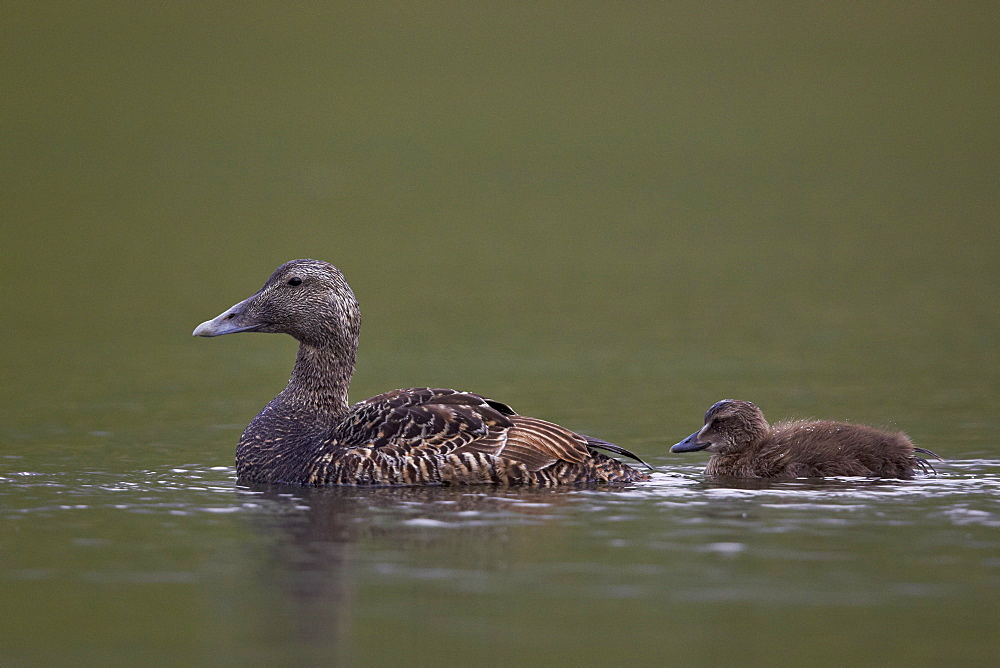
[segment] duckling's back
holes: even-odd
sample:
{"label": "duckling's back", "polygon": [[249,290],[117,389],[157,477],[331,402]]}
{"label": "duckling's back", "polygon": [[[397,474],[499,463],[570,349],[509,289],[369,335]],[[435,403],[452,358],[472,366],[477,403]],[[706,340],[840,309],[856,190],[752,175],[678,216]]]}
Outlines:
{"label": "duckling's back", "polygon": [[884,430],[862,425],[830,421],[796,421],[776,424],[772,427],[758,455],[760,462],[772,469],[778,468],[781,472],[777,477],[787,478],[835,476],[871,476],[907,479],[912,478],[915,466],[914,445],[904,433]]}

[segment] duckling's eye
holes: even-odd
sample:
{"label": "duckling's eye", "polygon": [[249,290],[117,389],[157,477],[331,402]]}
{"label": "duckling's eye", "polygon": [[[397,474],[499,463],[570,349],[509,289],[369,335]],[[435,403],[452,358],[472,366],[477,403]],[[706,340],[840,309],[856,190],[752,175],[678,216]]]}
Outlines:
{"label": "duckling's eye", "polygon": [[302,279],[298,277],[291,277],[287,282],[287,284],[293,286],[297,286],[301,284],[302,283]]}

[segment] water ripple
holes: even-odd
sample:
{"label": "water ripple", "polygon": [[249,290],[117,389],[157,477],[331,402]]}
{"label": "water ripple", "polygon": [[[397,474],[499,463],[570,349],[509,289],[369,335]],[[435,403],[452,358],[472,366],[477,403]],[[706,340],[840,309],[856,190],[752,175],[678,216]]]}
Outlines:
{"label": "water ripple", "polygon": [[976,459],[938,464],[938,475],[909,481],[844,478],[774,482],[755,480],[721,482],[703,477],[698,466],[680,465],[662,467],[649,482],[622,487],[602,486],[548,490],[513,488],[288,488],[248,487],[236,484],[234,467],[187,465],[125,473],[94,471],[74,472],[6,471],[0,479],[3,516],[80,511],[95,508],[111,508],[135,513],[183,516],[202,514],[217,516],[288,504],[307,510],[325,497],[378,501],[363,512],[376,521],[422,529],[451,528],[485,523],[516,524],[561,521],[573,523],[631,523],[653,511],[671,514],[678,525],[780,515],[786,527],[808,521],[817,525],[869,521],[905,523],[928,515],[956,526],[1000,526],[1000,460]]}

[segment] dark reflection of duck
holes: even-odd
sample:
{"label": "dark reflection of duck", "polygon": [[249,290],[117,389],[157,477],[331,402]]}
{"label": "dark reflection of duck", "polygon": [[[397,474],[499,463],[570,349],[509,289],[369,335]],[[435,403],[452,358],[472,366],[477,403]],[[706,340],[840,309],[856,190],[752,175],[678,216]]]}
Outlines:
{"label": "dark reflection of duck", "polygon": [[795,421],[769,425],[762,412],[755,404],[746,401],[724,400],[712,406],[705,415],[703,428],[672,447],[670,452],[687,452],[705,450],[714,453],[705,471],[707,475],[752,478],[789,478],[835,476],[868,476],[909,479],[915,471],[930,472],[934,469],[916,453],[937,457],[931,451],[916,447],[903,432],[886,431],[863,425],[829,421]]}
{"label": "dark reflection of duck", "polygon": [[547,486],[588,482],[632,482],[648,476],[596,450],[604,450],[642,461],[622,448],[542,420],[518,415],[509,406],[475,394],[446,389],[417,388],[391,391],[349,406],[348,387],[354,369],[361,317],[355,296],[339,269],[323,261],[296,260],[280,266],[257,293],[194,329],[195,336],[213,336],[241,332],[288,333],[301,343],[288,386],[259,413],[242,434],[237,450],[237,474],[242,481],[307,484],[374,484],[397,485],[497,483]]}
{"label": "dark reflection of duck", "polygon": [[496,587],[505,592],[509,585],[502,580],[512,564],[530,563],[542,543],[550,550],[572,538],[565,522],[555,520],[563,506],[589,506],[596,491],[611,495],[629,492],[622,486],[592,485],[581,501],[579,486],[542,489],[536,487],[472,488],[451,486],[389,487],[334,486],[320,487],[254,484],[241,489],[251,507],[242,516],[260,539],[241,542],[243,554],[226,554],[223,567],[228,574],[235,565],[259,576],[259,585],[248,590],[255,606],[267,600],[266,624],[252,633],[270,648],[291,648],[291,656],[282,656],[281,662],[303,665],[354,665],[354,644],[363,645],[370,629],[357,624],[360,617],[372,615],[371,605],[393,606],[395,592],[412,596],[414,587],[420,588],[419,598],[428,597],[425,577],[429,571],[440,571],[440,585],[454,592],[468,591],[469,586]]}
{"label": "dark reflection of duck", "polygon": [[[328,486],[324,487],[252,483],[245,486],[254,497],[289,506],[295,515],[303,514],[309,519],[308,539],[341,542],[390,535],[394,544],[404,544],[405,528],[422,529],[421,521],[431,519],[437,524],[475,532],[506,531],[513,525],[510,518],[528,519],[537,516],[548,518],[555,508],[564,507],[579,499],[578,493],[600,491],[612,495],[628,492],[626,487],[601,485],[597,483],[548,489],[523,486],[496,488],[490,490],[450,486]],[[372,520],[384,515],[385,524]],[[412,526],[407,524],[418,519]]]}

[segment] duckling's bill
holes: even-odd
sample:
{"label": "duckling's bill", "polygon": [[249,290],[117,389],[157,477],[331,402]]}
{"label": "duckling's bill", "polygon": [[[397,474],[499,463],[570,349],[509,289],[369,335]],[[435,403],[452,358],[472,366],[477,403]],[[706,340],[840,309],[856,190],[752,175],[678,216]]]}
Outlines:
{"label": "duckling's bill", "polygon": [[701,451],[709,447],[712,444],[708,442],[701,442],[698,438],[701,432],[699,431],[692,434],[683,440],[674,445],[670,448],[670,452],[676,453]]}

